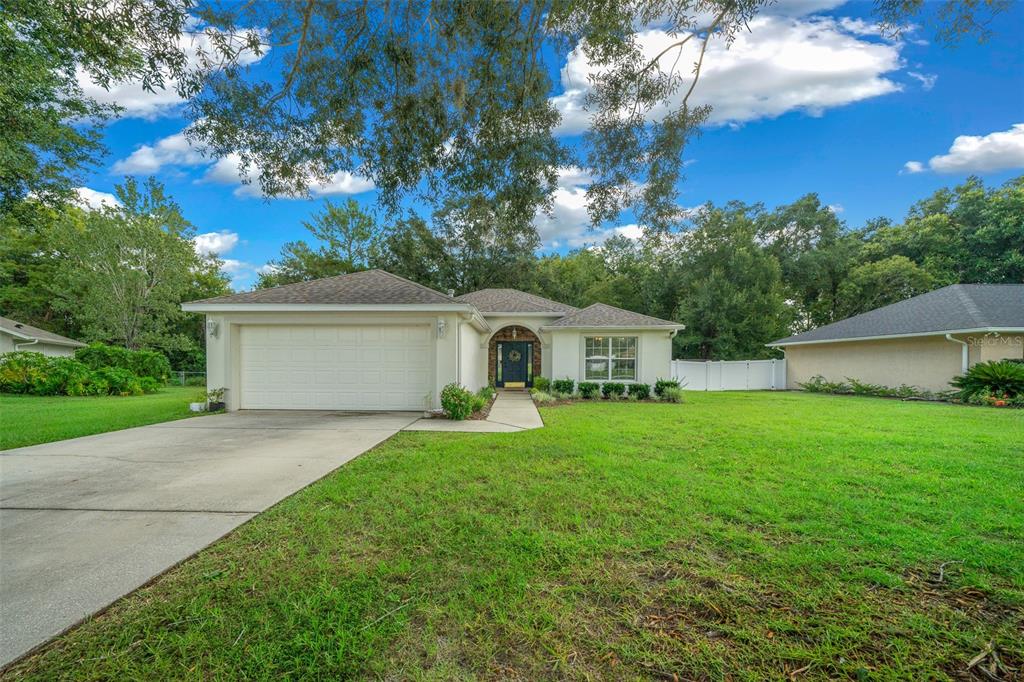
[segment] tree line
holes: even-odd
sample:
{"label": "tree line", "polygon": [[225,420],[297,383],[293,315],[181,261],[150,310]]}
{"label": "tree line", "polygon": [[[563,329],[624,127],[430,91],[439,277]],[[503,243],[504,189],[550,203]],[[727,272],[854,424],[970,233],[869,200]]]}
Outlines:
{"label": "tree line", "polygon": [[724,360],[771,357],[774,352],[763,344],[781,337],[807,330],[953,283],[1024,283],[1024,175],[997,187],[987,187],[975,177],[956,187],[942,189],[913,205],[902,223],[880,218],[853,229],[813,193],[775,209],[734,201],[721,205],[708,204],[691,211],[685,225],[675,231],[654,233],[637,240],[617,235],[598,245],[560,254],[536,256],[537,240],[503,228],[500,218],[485,206],[446,206],[428,221],[416,215],[383,226],[355,202],[331,203],[304,225],[315,241],[289,241],[256,286],[261,288],[378,267],[442,291],[451,289],[459,293],[490,287],[515,288],[581,307],[598,301],[686,324],[675,340],[674,357]]}

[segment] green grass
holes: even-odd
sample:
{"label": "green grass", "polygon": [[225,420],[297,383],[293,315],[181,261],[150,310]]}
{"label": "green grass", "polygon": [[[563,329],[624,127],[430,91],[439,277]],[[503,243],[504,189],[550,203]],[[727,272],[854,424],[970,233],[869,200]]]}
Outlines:
{"label": "green grass", "polygon": [[272,509],[7,672],[10,679],[195,679],[270,678],[507,679],[789,679],[942,679],[959,677],[990,642],[1004,665],[1020,668],[1024,662],[1024,452],[1024,412],[803,394],[689,393],[685,404],[582,404],[544,409],[545,429],[511,435],[402,433]]}
{"label": "green grass", "polygon": [[188,404],[202,394],[202,388],[167,387],[155,394],[125,397],[91,397],[0,395],[0,450],[60,440],[194,416],[188,411]]}

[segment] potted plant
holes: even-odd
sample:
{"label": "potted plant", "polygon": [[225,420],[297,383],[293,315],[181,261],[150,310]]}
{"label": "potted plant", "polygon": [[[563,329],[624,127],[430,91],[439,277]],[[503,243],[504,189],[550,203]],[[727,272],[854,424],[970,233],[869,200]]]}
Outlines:
{"label": "potted plant", "polygon": [[189,410],[196,413],[205,411],[207,408],[207,403],[204,395],[199,396],[205,399],[204,400],[189,403]]}
{"label": "potted plant", "polygon": [[227,389],[223,388],[218,388],[207,391],[207,402],[208,410],[212,412],[226,410],[226,404],[224,401],[224,396]]}

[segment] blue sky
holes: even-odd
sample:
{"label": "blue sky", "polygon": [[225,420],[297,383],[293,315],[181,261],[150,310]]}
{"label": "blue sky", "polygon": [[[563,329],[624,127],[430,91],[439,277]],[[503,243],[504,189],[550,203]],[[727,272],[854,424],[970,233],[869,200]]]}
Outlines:
{"label": "blue sky", "polygon": [[[730,47],[711,48],[695,96],[715,107],[711,124],[686,153],[688,177],[680,186],[679,203],[686,207],[735,199],[775,206],[814,191],[853,228],[878,215],[900,219],[912,203],[941,187],[959,183],[972,173],[995,185],[1024,172],[1024,52],[1019,35],[1024,22],[1024,5],[1016,4],[993,25],[994,37],[982,46],[970,40],[954,48],[936,45],[929,29],[910,30],[899,42],[878,37],[869,15],[870,3],[843,3],[839,0],[784,0],[760,18]],[[200,248],[219,250],[238,289],[251,287],[259,267],[276,257],[283,242],[309,237],[301,222],[317,211],[326,196],[337,201],[350,196],[372,208],[376,194],[363,179],[342,175],[312,199],[263,199],[252,186],[240,186],[232,160],[209,159],[187,145],[180,134],[186,123],[174,93],[144,94],[136,84],[124,84],[107,93],[85,83],[87,92],[127,107],[125,116],[107,125],[103,134],[109,153],[84,180],[84,194],[97,201],[127,174],[160,178],[198,231]],[[616,231],[637,234],[630,215],[596,233],[586,231],[583,197],[588,176],[577,169],[563,169],[553,215],[537,218],[545,250],[564,251]],[[585,94],[587,63],[574,52],[553,73],[555,103],[563,112],[562,140],[571,145],[586,122],[578,107]],[[641,34],[641,43],[656,52],[667,38],[655,28]]]}

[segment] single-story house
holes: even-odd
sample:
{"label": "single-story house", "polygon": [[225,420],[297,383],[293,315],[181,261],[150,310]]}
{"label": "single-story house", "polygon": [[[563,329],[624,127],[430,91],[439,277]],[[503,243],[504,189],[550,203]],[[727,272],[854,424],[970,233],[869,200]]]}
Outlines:
{"label": "single-story house", "polygon": [[787,386],[794,389],[818,374],[831,382],[848,378],[886,386],[911,385],[931,391],[950,390],[949,381],[979,362],[1024,357],[1024,284],[958,284],[942,288],[768,344],[784,350],[787,368]]}
{"label": "single-story house", "polygon": [[0,316],[0,354],[15,351],[30,351],[39,352],[48,356],[73,356],[76,349],[85,346],[86,344],[60,335]]}
{"label": "single-story house", "polygon": [[439,391],[453,381],[475,391],[489,383],[506,388],[532,386],[535,377],[650,383],[670,376],[672,338],[683,325],[598,303],[582,309],[513,289],[487,289],[454,297],[379,269],[185,303],[182,310],[206,314],[207,382],[209,389],[225,388],[227,409],[420,410],[439,407]]}

